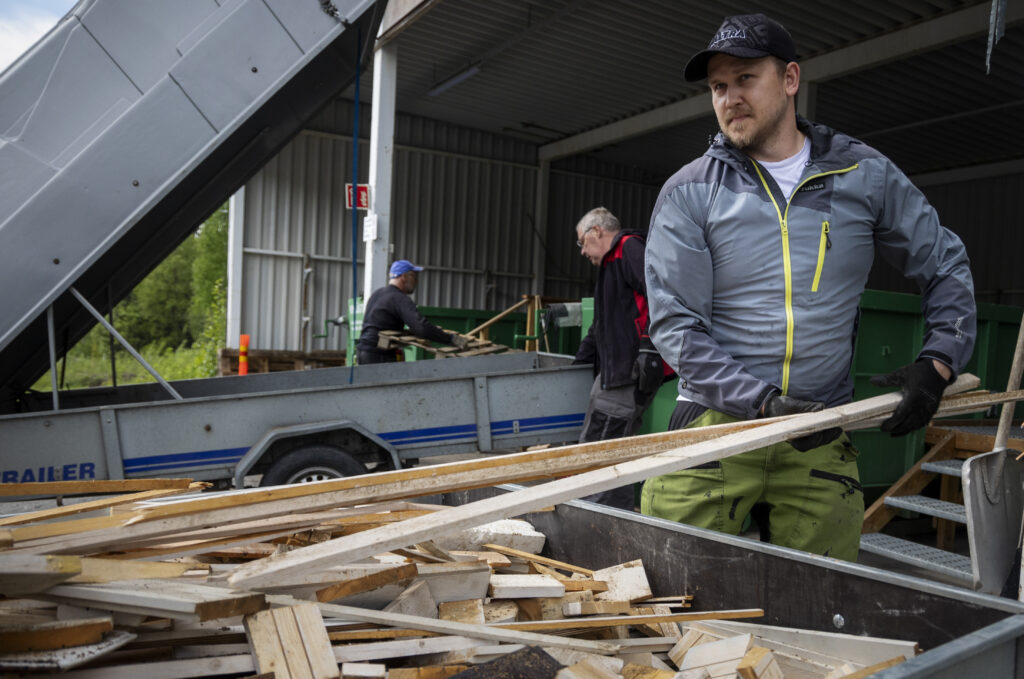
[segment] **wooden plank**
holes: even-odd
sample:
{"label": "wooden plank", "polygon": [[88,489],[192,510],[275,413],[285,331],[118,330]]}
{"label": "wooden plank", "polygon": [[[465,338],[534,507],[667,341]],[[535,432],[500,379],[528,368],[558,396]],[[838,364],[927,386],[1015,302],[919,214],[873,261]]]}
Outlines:
{"label": "wooden plank", "polygon": [[[119,630],[114,630],[98,643],[46,651],[30,651],[22,653],[13,653],[0,656],[0,670],[65,670],[83,665],[115,651],[136,638],[135,634]],[[121,675],[104,673],[109,668],[102,668],[103,673],[87,675],[91,677],[102,677],[106,679],[125,679],[127,675],[136,679],[140,676],[154,676],[150,674]],[[78,672],[60,673],[59,677],[80,677]]]}
{"label": "wooden plank", "polygon": [[[286,675],[287,679],[314,679],[307,655],[305,645],[296,620],[293,606],[270,609],[270,611],[283,652],[287,668]],[[284,679],[279,672],[275,670],[275,679]]]}
{"label": "wooden plank", "polygon": [[0,555],[0,573],[3,577],[0,581],[0,595],[12,597],[43,591],[58,583],[68,580],[82,572],[81,559],[75,556],[33,555],[8,553]]}
{"label": "wooden plank", "polygon": [[36,598],[79,606],[146,615],[153,615],[185,620],[202,621],[254,613],[266,607],[264,595],[259,593],[238,592],[223,588],[189,582],[146,580],[137,580],[103,584],[58,585],[36,595]]}
{"label": "wooden plank", "polygon": [[[212,484],[204,483],[194,483],[181,488],[172,488],[158,489],[121,495],[31,512],[0,518],[0,526],[18,525],[40,521],[47,521],[73,515],[156,498],[179,494],[192,490],[197,490],[207,487]],[[1,488],[10,484],[0,484]]]}
{"label": "wooden plank", "polygon": [[440,636],[422,639],[408,639],[360,644],[339,645],[333,647],[334,658],[340,663],[364,662],[392,658],[404,658],[448,652],[454,650],[474,648],[481,643],[478,639],[459,636]]}
{"label": "wooden plank", "polygon": [[285,679],[289,678],[288,665],[282,641],[278,633],[273,611],[265,610],[244,616],[243,622],[256,671],[262,673],[273,673],[277,679]]}
{"label": "wooden plank", "polygon": [[490,551],[499,553],[508,556],[512,556],[542,564],[552,568],[564,570],[589,576],[593,576],[595,571],[574,565],[562,562],[535,554],[494,544],[484,544],[483,548]]}
{"label": "wooden plank", "polygon": [[884,492],[865,512],[862,533],[877,533],[896,515],[895,509],[885,504],[885,499],[897,495],[912,495],[920,493],[934,477],[934,473],[922,471],[922,465],[928,462],[950,459],[954,454],[954,444],[957,436],[955,432],[949,431],[925,453],[926,454]]}
{"label": "wooden plank", "polygon": [[202,566],[202,564],[187,562],[169,562],[131,561],[116,559],[81,557],[82,572],[66,581],[72,583],[103,583],[126,580],[176,578],[188,571]]}
{"label": "wooden plank", "polygon": [[763,617],[764,611],[760,609],[738,609],[734,610],[647,615],[643,616],[609,616],[553,620],[529,621],[497,624],[493,626],[502,629],[535,631],[633,626],[652,623],[674,622]]}
{"label": "wooden plank", "polygon": [[[339,559],[353,561],[419,541],[497,519],[520,515],[528,511],[702,464],[832,427],[841,427],[849,422],[890,413],[902,399],[901,394],[887,394],[877,397],[791,418],[676,449],[455,507],[444,509],[432,515],[414,518],[397,525],[385,526],[291,552],[271,561],[255,562],[239,566],[228,579],[235,588],[248,589],[279,583],[284,579],[337,564]],[[973,387],[978,379],[962,375],[951,389]]]}
{"label": "wooden plank", "polygon": [[[642,470],[628,466],[635,479],[661,474],[659,464],[664,462],[669,471],[699,464],[699,457],[710,454],[706,461],[743,451],[738,446],[759,444],[730,437],[724,442],[731,447],[727,450],[721,448],[724,432],[763,431],[764,440],[772,442],[807,433],[807,428],[838,426],[888,412],[899,401],[899,395],[892,394],[811,414],[744,422],[582,444],[483,459],[420,467],[309,484],[242,490],[218,496],[178,502],[150,510],[121,525],[117,531],[97,530],[79,532],[74,537],[25,545],[24,550],[33,553],[93,553],[107,546],[128,544],[132,540],[172,534],[191,528],[224,525],[258,516],[266,518],[302,511],[419,496],[468,488],[555,477],[666,452],[666,457],[648,460]],[[974,388],[977,378],[963,374],[948,390]],[[573,491],[557,502],[549,500],[535,509],[580,496]],[[710,450],[695,444],[714,442]],[[685,459],[679,455],[680,446],[686,447]],[[778,424],[798,422],[799,426],[789,424],[779,430]],[[402,547],[413,543],[405,542],[393,547]],[[425,533],[420,539],[432,537]]]}
{"label": "wooden plank", "polygon": [[15,653],[47,650],[98,643],[102,640],[104,634],[109,632],[114,628],[110,617],[100,617],[77,620],[61,620],[25,625],[0,624],[0,653]]}
{"label": "wooden plank", "polygon": [[316,595],[317,601],[328,602],[363,592],[371,591],[385,585],[415,577],[418,571],[414,564],[405,564],[391,568],[348,580],[317,590]]}
{"label": "wooden plank", "polygon": [[[486,625],[482,626],[378,611],[334,604],[319,603],[319,607],[322,615],[347,620],[352,620],[383,625],[425,630],[442,634],[458,635],[502,642],[542,645],[571,648],[602,654],[613,654],[619,651],[620,646],[616,644],[578,639],[568,639],[551,635],[532,633]],[[268,595],[268,601],[278,605],[291,605],[296,599],[279,595]]]}
{"label": "wooden plank", "polygon": [[60,481],[25,483],[0,483],[0,496],[32,496],[45,495],[54,496],[83,495],[134,492],[173,489],[184,490],[189,488],[193,480],[169,478],[165,479],[148,479],[102,480]]}
{"label": "wooden plank", "polygon": [[547,575],[491,575],[490,580],[490,587],[489,596],[494,599],[512,599],[542,597],[561,597],[565,592],[564,586],[557,580]]}
{"label": "wooden plank", "polygon": [[467,600],[440,603],[438,610],[438,617],[443,620],[449,620],[471,624],[477,624],[481,625],[486,624],[483,599],[469,599]]}

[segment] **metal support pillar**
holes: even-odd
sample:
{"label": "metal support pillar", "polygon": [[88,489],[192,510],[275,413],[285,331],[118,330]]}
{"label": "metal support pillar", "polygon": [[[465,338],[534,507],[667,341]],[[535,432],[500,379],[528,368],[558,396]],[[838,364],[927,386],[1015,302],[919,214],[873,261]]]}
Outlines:
{"label": "metal support pillar", "polygon": [[243,271],[244,225],[245,221],[245,187],[243,186],[231,196],[229,204],[229,224],[227,266],[227,311],[225,347],[238,348],[241,328]]}
{"label": "metal support pillar", "polygon": [[542,294],[545,275],[545,263],[548,216],[548,206],[550,179],[550,161],[541,159],[538,165],[535,195],[535,212],[533,242],[533,268],[534,276],[532,280],[531,294],[537,295]]}
{"label": "metal support pillar", "polygon": [[[386,284],[390,253],[390,220],[393,170],[397,67],[397,44],[392,42],[376,50],[374,56],[369,181],[369,209],[363,225],[363,239],[365,243],[363,295],[366,299],[375,290]],[[357,178],[353,178],[353,183],[357,183]]]}

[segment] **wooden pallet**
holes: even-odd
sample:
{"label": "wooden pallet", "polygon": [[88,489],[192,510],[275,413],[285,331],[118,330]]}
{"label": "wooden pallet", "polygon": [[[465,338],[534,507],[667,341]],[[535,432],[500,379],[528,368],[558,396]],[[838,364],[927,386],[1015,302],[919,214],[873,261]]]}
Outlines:
{"label": "wooden pallet", "polygon": [[379,332],[378,348],[384,350],[403,348],[407,346],[416,347],[434,355],[434,358],[465,357],[520,351],[512,348],[483,339],[470,338],[466,348],[460,349],[452,345],[440,346],[435,346],[429,341],[401,331],[386,331]]}

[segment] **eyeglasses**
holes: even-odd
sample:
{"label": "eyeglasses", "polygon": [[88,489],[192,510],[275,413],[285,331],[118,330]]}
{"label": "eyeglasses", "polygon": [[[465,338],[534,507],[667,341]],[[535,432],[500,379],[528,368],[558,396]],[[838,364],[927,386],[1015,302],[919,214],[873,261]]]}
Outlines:
{"label": "eyeglasses", "polygon": [[576,241],[576,246],[581,249],[583,246],[586,234],[593,229],[597,225],[591,225],[585,229],[581,236],[579,240]]}

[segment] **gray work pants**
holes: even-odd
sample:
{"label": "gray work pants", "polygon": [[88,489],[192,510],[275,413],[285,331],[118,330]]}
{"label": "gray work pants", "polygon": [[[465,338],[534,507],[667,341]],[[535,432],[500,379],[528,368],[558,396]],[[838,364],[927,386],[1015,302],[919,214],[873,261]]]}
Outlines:
{"label": "gray work pants", "polygon": [[[631,436],[641,423],[643,415],[653,399],[654,394],[650,394],[642,403],[636,403],[636,390],[634,385],[603,389],[601,385],[601,378],[598,374],[592,385],[588,406],[579,442],[583,443]],[[622,509],[635,510],[635,497],[633,484],[624,486],[586,496],[582,499]]]}

